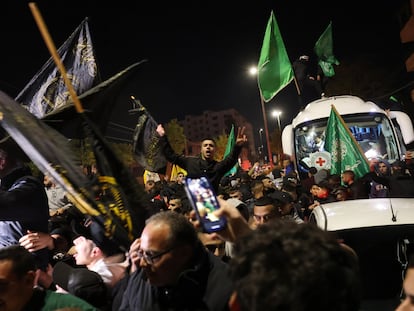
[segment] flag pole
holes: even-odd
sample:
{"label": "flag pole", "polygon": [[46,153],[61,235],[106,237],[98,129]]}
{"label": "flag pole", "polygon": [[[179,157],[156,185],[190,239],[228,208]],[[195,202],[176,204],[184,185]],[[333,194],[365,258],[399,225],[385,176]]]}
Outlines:
{"label": "flag pole", "polygon": [[265,105],[263,97],[260,95],[261,104],[263,116],[264,126],[266,141],[267,148],[268,152],[268,161],[270,165],[273,165],[272,153],[271,151],[270,144],[268,127],[266,114],[265,109]]}
{"label": "flag pole", "polygon": [[53,58],[56,65],[61,73],[62,78],[63,77],[65,84],[68,89],[70,95],[71,95],[75,108],[78,113],[83,113],[84,110],[80,101],[73,86],[68,77],[66,70],[62,61],[58,54],[56,47],[50,35],[47,27],[44,21],[40,12],[37,7],[36,3],[30,1],[29,6],[35,20],[38,26],[42,36],[50,53]]}
{"label": "flag pole", "polygon": [[296,89],[299,97],[300,95],[301,97],[301,92],[297,81],[296,74],[294,73],[293,77]]}
{"label": "flag pole", "polygon": [[[63,78],[66,86],[72,98],[75,108],[78,113],[83,113],[84,111],[80,101],[72,84],[68,77],[67,72],[61,59],[58,53],[55,45],[49,33],[46,25],[42,17],[40,12],[37,7],[36,3],[30,1],[29,7],[37,24],[50,53],[52,56],[56,65],[60,71]],[[81,212],[86,213],[93,216],[97,216],[97,212],[82,198],[78,195],[74,195],[69,192],[67,194],[74,202],[78,203],[77,206]]]}
{"label": "flag pole", "polygon": [[[83,120],[87,122],[88,126],[89,135],[94,135],[98,137],[105,148],[105,150],[109,151],[111,156],[116,158],[116,156],[102,140],[103,136],[97,131],[93,125],[89,123],[81,103],[71,82],[68,77],[65,67],[59,55],[40,12],[37,7],[36,3],[30,1],[29,7],[52,57],[61,74],[62,77],[71,97],[76,110],[84,119]],[[109,233],[113,239],[116,232],[116,228],[119,228],[119,240],[120,246],[126,250],[129,249],[130,244],[136,237],[133,226],[134,225],[129,212],[124,210],[123,202],[121,192],[115,188],[110,190],[116,198],[117,203],[113,204],[116,209],[116,215],[110,210],[105,210],[106,214],[100,213],[110,219],[109,223],[106,218],[104,222],[96,217],[96,220],[105,232],[105,236],[108,236],[108,231],[111,230]],[[116,179],[111,176],[100,176],[100,179],[114,180],[115,182],[112,181],[108,184],[117,185]],[[126,244],[122,245],[121,241],[124,239],[129,241]],[[107,209],[109,208],[99,204],[98,204],[98,206]],[[94,149],[94,154],[96,158],[96,153]],[[121,220],[120,216],[124,216]],[[103,181],[107,183],[109,181]]]}

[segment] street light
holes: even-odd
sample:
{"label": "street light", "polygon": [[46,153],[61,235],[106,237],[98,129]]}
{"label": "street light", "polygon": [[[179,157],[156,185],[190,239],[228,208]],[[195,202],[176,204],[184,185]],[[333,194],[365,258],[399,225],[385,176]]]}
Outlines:
{"label": "street light", "polygon": [[[264,101],[261,95],[260,94],[261,105],[263,117],[264,125],[264,131],[266,139],[266,143],[268,155],[269,158],[268,159],[269,162],[272,166],[272,156],[270,146],[269,134],[265,109]],[[258,71],[257,67],[250,67],[249,71],[250,75],[255,76],[257,76],[258,72]],[[263,132],[263,128],[262,131],[259,133]],[[266,161],[266,157],[265,155],[265,159]],[[263,143],[262,146],[263,148]]]}
{"label": "street light", "polygon": [[[282,133],[281,132],[281,126],[280,117],[282,113],[283,112],[279,110],[275,110],[272,112],[272,116],[277,118],[278,126],[278,131],[280,132],[277,134],[281,136],[278,138],[281,138]],[[280,154],[281,146],[279,147],[277,147],[278,152],[277,153],[277,160],[280,160]],[[280,144],[281,139],[280,139],[278,141]]]}
{"label": "street light", "polygon": [[256,76],[257,74],[257,67],[255,66],[253,66],[249,68],[249,74],[253,76]]}
{"label": "street light", "polygon": [[272,116],[277,118],[278,123],[278,127],[280,134],[281,132],[281,127],[280,116],[282,113],[282,112],[278,110],[274,110],[272,113]]}

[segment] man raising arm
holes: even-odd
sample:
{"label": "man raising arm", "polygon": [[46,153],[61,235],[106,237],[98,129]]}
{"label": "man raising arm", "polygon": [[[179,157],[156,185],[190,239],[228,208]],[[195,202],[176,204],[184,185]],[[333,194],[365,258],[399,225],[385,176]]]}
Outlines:
{"label": "man raising arm", "polygon": [[244,132],[246,127],[239,127],[237,133],[236,142],[230,154],[221,161],[217,161],[214,159],[215,151],[215,141],[209,137],[201,141],[201,153],[198,157],[180,155],[176,154],[172,148],[168,140],[162,125],[158,125],[157,130],[158,135],[161,137],[160,144],[163,152],[168,161],[181,167],[188,172],[187,177],[196,178],[203,176],[207,177],[217,192],[220,180],[237,162],[242,146],[247,142],[247,138]]}

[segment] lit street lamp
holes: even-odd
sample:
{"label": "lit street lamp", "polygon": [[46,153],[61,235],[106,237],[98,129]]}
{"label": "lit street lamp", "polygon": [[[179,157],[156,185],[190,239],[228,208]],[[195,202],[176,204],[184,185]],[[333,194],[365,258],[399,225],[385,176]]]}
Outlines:
{"label": "lit street lamp", "polygon": [[278,127],[280,134],[281,132],[281,127],[280,116],[282,113],[282,112],[278,110],[274,110],[272,113],[272,116],[277,118],[278,123]]}
{"label": "lit street lamp", "polygon": [[253,76],[256,76],[257,74],[257,67],[253,66],[249,68],[249,74]]}
{"label": "lit street lamp", "polygon": [[[282,113],[283,112],[279,110],[275,110],[272,112],[272,116],[277,118],[278,126],[278,131],[280,132],[277,134],[281,136],[278,138],[281,138],[282,133],[281,132],[281,126],[280,117]],[[280,159],[281,149],[281,145],[280,147],[277,147],[277,157],[279,161]],[[281,140],[279,139],[279,144]]]}
{"label": "lit street lamp", "polygon": [[[264,130],[265,136],[268,155],[269,159],[268,157],[269,164],[273,165],[272,164],[272,157],[270,145],[269,134],[265,109],[264,101],[261,95],[260,96],[261,106],[262,110],[264,126],[264,129],[265,130],[261,129],[260,133],[260,137],[262,141],[262,133]],[[257,67],[251,67],[249,70],[250,75],[255,76],[257,76]],[[262,144],[262,152],[263,150],[263,142]],[[266,162],[267,158],[265,155],[265,160]]]}

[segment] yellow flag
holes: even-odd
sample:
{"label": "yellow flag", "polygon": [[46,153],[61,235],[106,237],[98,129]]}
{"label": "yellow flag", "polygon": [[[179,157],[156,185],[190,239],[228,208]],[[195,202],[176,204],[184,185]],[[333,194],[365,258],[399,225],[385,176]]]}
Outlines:
{"label": "yellow flag", "polygon": [[153,172],[146,170],[145,170],[143,174],[143,180],[145,185],[148,180],[153,180],[155,182],[160,181],[160,177],[159,177],[158,173]]}
{"label": "yellow flag", "polygon": [[175,164],[172,165],[170,180],[173,181],[175,181],[177,177],[178,173],[184,173],[184,175],[187,175],[187,172],[183,169],[177,165]]}

